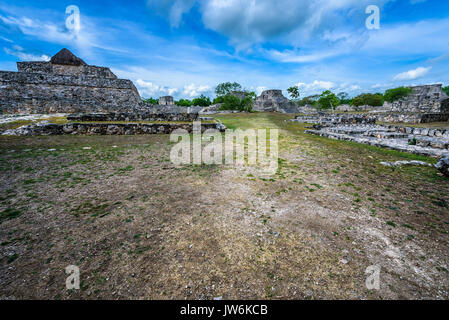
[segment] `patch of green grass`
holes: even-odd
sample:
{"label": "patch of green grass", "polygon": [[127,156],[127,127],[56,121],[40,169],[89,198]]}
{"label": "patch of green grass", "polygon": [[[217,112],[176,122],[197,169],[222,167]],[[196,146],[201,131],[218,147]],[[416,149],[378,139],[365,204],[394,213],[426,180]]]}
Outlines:
{"label": "patch of green grass", "polygon": [[396,224],[395,223],[391,221],[387,221],[386,224],[393,227],[396,227]]}
{"label": "patch of green grass", "polygon": [[14,208],[8,208],[0,212],[0,222],[1,222],[7,219],[12,219],[17,217],[21,215],[23,213],[19,210]]}

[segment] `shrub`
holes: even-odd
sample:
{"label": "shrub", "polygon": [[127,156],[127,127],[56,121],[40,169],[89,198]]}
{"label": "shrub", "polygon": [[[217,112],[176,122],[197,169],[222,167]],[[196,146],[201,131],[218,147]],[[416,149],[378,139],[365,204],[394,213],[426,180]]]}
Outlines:
{"label": "shrub", "polygon": [[175,102],[176,105],[179,106],[184,107],[188,107],[192,106],[192,102],[190,100],[186,99],[180,99],[180,100]]}
{"label": "shrub", "polygon": [[412,89],[408,87],[397,87],[399,88],[390,89],[385,92],[384,96],[384,100],[391,103],[392,102],[399,100],[408,96],[412,91]]}
{"label": "shrub", "polygon": [[252,111],[253,100],[250,95],[242,99],[240,99],[234,95],[228,94],[223,97],[223,104],[220,108],[220,110],[234,110],[250,112]]}
{"label": "shrub", "polygon": [[158,104],[158,100],[150,97],[151,98],[145,99],[141,100],[145,103],[156,105]]}
{"label": "shrub", "polygon": [[192,105],[196,106],[200,106],[205,107],[210,106],[212,103],[209,97],[207,97],[203,95],[202,95],[198,98],[193,99],[192,104]]}
{"label": "shrub", "polygon": [[321,94],[319,99],[318,100],[319,106],[320,104],[321,109],[330,109],[339,105],[339,101],[340,102],[336,95],[329,90],[326,90]]}
{"label": "shrub", "polygon": [[298,101],[298,105],[300,106],[311,105],[316,106],[318,101],[319,95],[315,95],[313,96],[309,96],[302,99]]}
{"label": "shrub", "polygon": [[224,96],[220,96],[216,97],[213,101],[213,105],[214,104],[224,103]]}
{"label": "shrub", "polygon": [[381,106],[383,105],[383,101],[384,99],[382,94],[378,93],[374,94],[366,93],[367,94],[362,94],[357,96],[353,99],[351,104],[356,107],[364,105],[377,106]]}

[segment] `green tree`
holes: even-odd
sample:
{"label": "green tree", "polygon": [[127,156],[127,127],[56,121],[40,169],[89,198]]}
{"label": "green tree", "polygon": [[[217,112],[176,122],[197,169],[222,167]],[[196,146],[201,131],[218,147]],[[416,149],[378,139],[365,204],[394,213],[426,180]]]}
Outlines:
{"label": "green tree", "polygon": [[329,90],[325,90],[319,97],[318,102],[320,106],[321,109],[330,109],[334,108],[339,105],[339,100],[336,95]]}
{"label": "green tree", "polygon": [[223,104],[220,108],[220,110],[234,110],[250,112],[252,111],[253,101],[252,97],[249,95],[242,99],[238,98],[238,97],[231,94],[230,94],[223,96]]}
{"label": "green tree", "polygon": [[219,96],[224,96],[229,94],[233,92],[234,91],[242,91],[242,87],[239,83],[235,82],[231,83],[232,82],[228,82],[224,83],[218,84],[215,90],[216,95]]}
{"label": "green tree", "polygon": [[177,101],[174,103],[178,106],[183,107],[188,107],[192,106],[192,102],[190,100],[186,99],[181,99]]}
{"label": "green tree", "polygon": [[205,107],[210,106],[212,103],[209,97],[207,97],[203,95],[200,96],[200,97],[193,99],[192,104],[192,105],[196,106],[200,106]]}
{"label": "green tree", "polygon": [[384,96],[384,100],[388,102],[393,102],[399,100],[408,96],[413,90],[409,87],[397,87],[399,88],[390,89],[385,92]]}
{"label": "green tree", "polygon": [[293,99],[299,99],[300,95],[299,88],[296,86],[292,86],[287,89],[287,91]]}
{"label": "green tree", "polygon": [[224,96],[220,96],[216,97],[213,101],[213,105],[214,104],[224,103]]}
{"label": "green tree", "polygon": [[141,100],[145,103],[156,105],[159,103],[158,100],[151,97],[149,98]]}
{"label": "green tree", "polygon": [[449,94],[449,86],[445,86],[447,87],[443,87],[442,89],[448,96]]}
{"label": "green tree", "polygon": [[369,93],[364,93],[366,94],[361,94],[355,97],[352,101],[351,105],[356,106],[356,107],[364,105],[375,106],[382,106],[384,101],[384,96],[380,93],[373,94]]}
{"label": "green tree", "polygon": [[348,93],[344,92],[341,92],[337,94],[337,98],[340,100],[340,104],[351,104],[351,100],[353,99],[350,99]]}
{"label": "green tree", "polygon": [[313,105],[311,106],[317,107],[317,102],[319,98],[319,95],[311,95],[313,96],[308,96],[298,101],[298,104],[300,107],[308,105]]}

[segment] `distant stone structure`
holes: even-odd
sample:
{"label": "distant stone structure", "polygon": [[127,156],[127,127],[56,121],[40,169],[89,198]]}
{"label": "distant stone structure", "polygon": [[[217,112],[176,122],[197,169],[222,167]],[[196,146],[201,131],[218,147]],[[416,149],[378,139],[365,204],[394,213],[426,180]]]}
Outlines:
{"label": "distant stone structure", "polygon": [[133,112],[138,109],[142,108],[141,98],[134,84],[129,80],[118,79],[109,68],[88,65],[82,60],[66,49],[62,49],[48,62],[17,62],[18,72],[12,72],[0,71],[0,114],[36,114],[59,113],[124,112]]}
{"label": "distant stone structure", "polygon": [[412,113],[416,112],[421,113],[449,113],[449,98],[444,91],[442,91],[442,84],[435,84],[431,85],[414,86],[411,88],[413,92],[406,97],[392,103],[385,102],[381,110],[387,112],[408,112]]}
{"label": "distant stone structure", "polygon": [[175,105],[174,98],[171,96],[164,96],[159,98],[158,103],[160,105],[168,106],[172,106]]}
{"label": "distant stone structure", "polygon": [[281,90],[267,90],[262,92],[260,96],[256,99],[254,103],[253,110],[257,111],[268,112],[294,113],[298,112],[298,108],[295,103],[290,101],[283,95]]}

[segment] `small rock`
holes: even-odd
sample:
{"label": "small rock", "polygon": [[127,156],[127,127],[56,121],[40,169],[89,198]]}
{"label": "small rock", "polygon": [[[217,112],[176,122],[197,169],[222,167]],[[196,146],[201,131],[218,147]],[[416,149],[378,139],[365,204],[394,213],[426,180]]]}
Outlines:
{"label": "small rock", "polygon": [[435,163],[435,168],[436,168],[442,173],[446,176],[449,177],[449,157],[447,157],[440,159],[440,160],[436,165]]}
{"label": "small rock", "polygon": [[218,296],[220,297],[214,297],[213,300],[222,300],[222,296]]}

